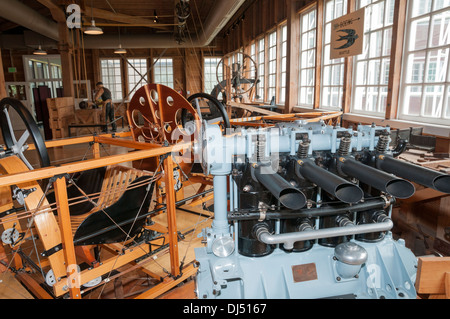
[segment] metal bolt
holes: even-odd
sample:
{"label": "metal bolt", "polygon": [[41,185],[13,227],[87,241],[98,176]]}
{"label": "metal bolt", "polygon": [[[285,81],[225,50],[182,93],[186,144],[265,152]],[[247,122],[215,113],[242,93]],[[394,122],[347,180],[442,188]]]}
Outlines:
{"label": "metal bolt", "polygon": [[339,281],[342,279],[339,277],[337,277],[336,280]]}

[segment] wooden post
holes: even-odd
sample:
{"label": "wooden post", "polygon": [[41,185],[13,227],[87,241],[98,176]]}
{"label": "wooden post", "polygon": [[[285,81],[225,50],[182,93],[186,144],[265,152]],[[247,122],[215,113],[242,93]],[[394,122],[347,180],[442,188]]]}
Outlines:
{"label": "wooden post", "polygon": [[392,40],[390,61],[389,70],[389,77],[386,108],[385,119],[393,119],[397,118],[398,108],[398,102],[400,86],[401,72],[403,52],[403,45],[405,28],[407,0],[396,0],[394,7],[394,13],[392,35]]}
{"label": "wooden post", "polygon": [[63,93],[64,97],[71,97],[75,96],[74,91],[73,76],[72,45],[69,40],[69,32],[67,26],[65,22],[58,22],[59,33],[60,39],[58,45],[58,49],[60,53],[61,59],[62,71]]}
{"label": "wooden post", "polygon": [[8,96],[7,95],[5,84],[5,80],[3,66],[1,52],[1,48],[0,51],[0,100]]}
{"label": "wooden post", "polygon": [[[352,90],[352,83],[353,65],[353,61],[354,57],[350,56],[345,58],[344,67],[343,89],[342,104],[342,109],[343,113],[348,113],[350,110]],[[347,13],[354,12],[356,7],[355,0],[348,0]]]}
{"label": "wooden post", "polygon": [[174,167],[172,156],[170,154],[164,161],[164,176],[165,188],[168,225],[170,257],[171,269],[171,274],[176,277],[180,274],[179,264],[178,243],[178,238],[176,222],[175,192],[174,187],[174,177],[173,173]]}
{"label": "wooden post", "polygon": [[316,43],[315,66],[315,74],[314,95],[313,108],[316,109],[320,108],[321,85],[322,63],[323,42],[324,10],[324,0],[318,0],[316,10],[317,14],[316,23]]}
{"label": "wooden post", "polygon": [[285,106],[282,113],[292,113],[293,107],[297,105],[298,99],[298,61],[299,39],[298,41],[299,33],[299,21],[296,9],[296,0],[287,0],[287,41],[286,64],[286,89]]}
{"label": "wooden post", "polygon": [[93,157],[97,159],[98,158],[100,158],[100,144],[98,142],[94,142],[93,145]]}
{"label": "wooden post", "polygon": [[76,260],[72,234],[70,215],[69,211],[66,181],[65,177],[55,179],[54,187],[56,198],[58,215],[61,232],[62,245],[63,247],[65,263],[68,278],[67,283],[71,299],[81,299],[79,276]]}

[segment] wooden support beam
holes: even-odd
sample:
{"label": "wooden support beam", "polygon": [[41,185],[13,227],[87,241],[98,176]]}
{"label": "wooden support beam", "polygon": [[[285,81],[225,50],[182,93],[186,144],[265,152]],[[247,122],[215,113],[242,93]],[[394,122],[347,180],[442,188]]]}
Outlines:
{"label": "wooden support beam", "polygon": [[[118,256],[114,256],[108,259],[103,261],[100,265],[94,268],[84,270],[81,272],[80,285],[86,283],[102,275],[107,274],[113,269],[117,269],[149,253],[149,245],[142,245],[137,248],[133,249],[128,249],[124,251]],[[64,280],[60,280],[62,281],[56,283],[53,288],[56,296],[60,296],[65,293],[64,287],[68,283]]]}
{"label": "wooden support beam", "polygon": [[0,100],[3,98],[7,97],[6,87],[5,86],[5,82],[4,71],[3,66],[1,52],[1,48],[0,51]]}
{"label": "wooden support beam", "polygon": [[149,157],[153,157],[169,153],[170,152],[178,152],[192,144],[190,143],[179,143],[174,145],[166,147],[162,147],[148,150],[142,150],[125,154],[112,155],[96,159],[87,160],[75,163],[63,164],[59,166],[52,166],[31,171],[0,176],[0,187],[18,184],[17,181],[26,182],[34,181],[49,178],[61,174],[78,172],[105,166],[128,162]]}
{"label": "wooden support beam", "polygon": [[172,156],[168,156],[164,161],[164,172],[165,194],[167,211],[169,244],[170,250],[170,258],[171,274],[176,278],[180,273],[179,265],[180,266],[178,250],[178,237],[176,221],[175,193],[174,186],[174,178],[173,174],[174,166]]}
{"label": "wooden support beam", "polygon": [[49,9],[51,13],[53,18],[57,21],[60,22],[64,21],[65,23],[66,18],[65,13],[62,9],[62,8],[57,5],[54,1],[50,0],[36,0],[40,3],[45,6]]}
{"label": "wooden support beam", "polygon": [[59,37],[58,50],[60,54],[61,59],[62,71],[63,93],[64,97],[71,97],[75,96],[73,78],[74,78],[73,63],[73,45],[69,39],[69,29],[68,29],[65,21],[63,22],[58,22]]}
{"label": "wooden support beam", "polygon": [[89,17],[91,17],[91,13],[94,18],[98,18],[106,20],[119,22],[129,24],[136,24],[136,23],[148,25],[150,27],[165,30],[169,30],[169,28],[165,26],[161,26],[157,23],[152,20],[135,16],[132,16],[120,13],[116,13],[109,11],[88,6],[86,6],[85,14]]}
{"label": "wooden support beam", "polygon": [[[350,56],[345,58],[344,65],[343,91],[342,102],[342,110],[344,114],[350,112],[351,101],[352,95],[353,63],[354,57]],[[347,7],[347,13],[355,12],[356,7],[356,0],[348,0]]]}
{"label": "wooden support beam", "polygon": [[15,276],[15,278],[21,282],[33,295],[35,297],[39,299],[54,299],[45,289],[40,286],[38,282],[25,272],[17,272]]}
{"label": "wooden support beam", "polygon": [[401,73],[403,53],[403,48],[405,27],[407,10],[406,11],[407,4],[407,0],[396,0],[394,7],[394,12],[391,47],[391,52],[389,70],[389,75],[386,110],[385,117],[387,119],[396,119],[397,117],[399,104],[398,103],[400,87]]}
{"label": "wooden support beam", "polygon": [[66,181],[66,177],[56,178],[54,185],[57,207],[62,243],[64,254],[65,263],[67,271],[67,281],[70,297],[73,299],[81,299],[79,276],[74,246],[68,201]]}
{"label": "wooden support beam", "polygon": [[183,274],[179,278],[175,279],[172,278],[168,279],[162,283],[136,297],[136,299],[154,299],[173,288],[177,285],[185,280],[191,276],[196,275],[197,269],[192,264],[183,269]]}
{"label": "wooden support beam", "polygon": [[316,10],[317,14],[316,15],[316,43],[315,66],[315,74],[314,95],[313,108],[316,109],[320,108],[321,85],[322,60],[323,44],[324,8],[324,0],[318,0]]}
{"label": "wooden support beam", "polygon": [[296,10],[296,0],[287,0],[287,31],[286,73],[286,87],[285,106],[282,112],[286,114],[292,113],[293,109],[297,104],[298,100],[298,81],[299,63],[298,59],[299,45],[299,17]]}

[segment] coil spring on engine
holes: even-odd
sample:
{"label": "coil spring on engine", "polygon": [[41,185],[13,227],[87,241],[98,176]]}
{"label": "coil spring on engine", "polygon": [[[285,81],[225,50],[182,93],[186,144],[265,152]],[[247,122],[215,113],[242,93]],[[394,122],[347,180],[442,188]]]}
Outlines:
{"label": "coil spring on engine", "polygon": [[348,156],[350,148],[351,142],[351,135],[349,134],[346,135],[341,138],[338,152],[339,156]]}
{"label": "coil spring on engine", "polygon": [[382,132],[384,133],[380,135],[377,143],[376,150],[379,153],[385,153],[387,147],[389,142],[389,133],[387,132]]}
{"label": "coil spring on engine", "polygon": [[301,141],[298,148],[297,154],[300,159],[305,158],[307,158],[308,154],[308,152],[310,144],[310,140],[308,138],[307,140]]}
{"label": "coil spring on engine", "polygon": [[260,162],[265,161],[266,157],[265,153],[266,145],[266,139],[265,135],[261,134],[260,133],[257,137],[256,150],[257,158],[257,162]]}

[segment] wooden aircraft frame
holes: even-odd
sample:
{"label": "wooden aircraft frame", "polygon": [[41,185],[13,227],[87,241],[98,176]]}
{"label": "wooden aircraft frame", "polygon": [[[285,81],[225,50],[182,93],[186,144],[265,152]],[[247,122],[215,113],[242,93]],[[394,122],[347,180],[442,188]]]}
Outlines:
{"label": "wooden aircraft frame", "polygon": [[[70,296],[70,298],[79,299],[82,295],[82,285],[94,279],[126,264],[133,263],[138,267],[140,263],[135,263],[137,259],[146,259],[154,257],[149,244],[142,244],[138,247],[116,247],[112,245],[107,245],[111,251],[116,252],[115,256],[103,261],[100,265],[81,271],[77,270],[77,259],[72,234],[66,185],[67,174],[154,157],[158,157],[163,160],[164,173],[162,179],[165,185],[165,208],[167,215],[167,227],[155,224],[147,228],[163,232],[168,242],[170,257],[170,275],[164,279],[161,283],[137,296],[137,298],[155,298],[196,273],[196,269],[193,263],[186,265],[180,263],[178,248],[178,237],[176,217],[176,196],[174,188],[174,167],[173,154],[189,147],[191,143],[184,143],[166,146],[130,140],[125,138],[132,136],[130,132],[106,134],[49,141],[45,143],[47,148],[58,147],[83,143],[91,143],[93,155],[92,159],[32,170],[28,169],[18,157],[12,156],[0,159],[0,165],[3,171],[0,177],[0,192],[7,195],[12,186],[24,189],[37,188],[25,198],[27,207],[37,207],[32,217],[45,250],[53,252],[41,261],[43,265],[49,265],[53,271],[56,281],[52,288],[54,297]],[[49,209],[44,194],[37,181],[49,178],[54,188],[57,210],[57,217]],[[54,298],[25,274],[18,274],[17,278],[39,298]],[[100,156],[100,144],[116,145],[133,149],[130,153],[116,155]],[[3,217],[2,223],[5,228],[11,227],[15,222],[12,214]],[[22,261],[15,253],[12,262],[17,270],[23,267]],[[3,211],[13,207],[12,200],[3,200],[0,207]],[[202,177],[197,177],[198,181],[202,181]],[[154,278],[162,278],[155,274]],[[29,149],[34,149],[32,144]]]}

